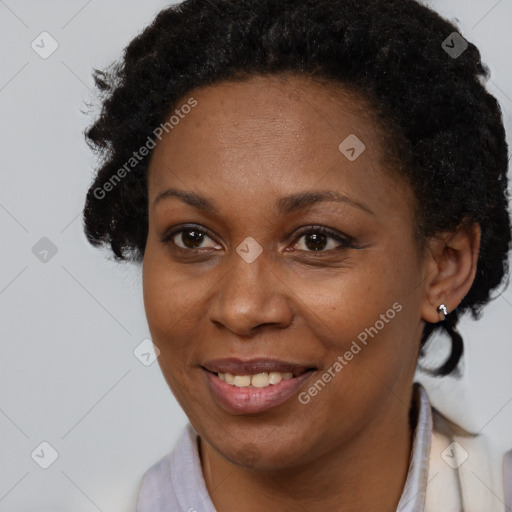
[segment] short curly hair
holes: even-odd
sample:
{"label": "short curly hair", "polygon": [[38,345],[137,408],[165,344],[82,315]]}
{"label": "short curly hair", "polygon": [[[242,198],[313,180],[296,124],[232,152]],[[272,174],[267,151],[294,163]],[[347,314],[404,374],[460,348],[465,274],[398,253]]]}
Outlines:
{"label": "short curly hair", "polygon": [[[182,98],[196,88],[224,81],[244,80],[252,76],[287,72],[329,81],[356,91],[368,101],[393,143],[383,149],[401,164],[398,171],[407,178],[415,195],[417,228],[422,240],[459,227],[464,222],[478,223],[481,229],[481,243],[475,281],[458,308],[439,324],[426,323],[421,341],[420,355],[424,355],[424,345],[436,328],[444,328],[452,338],[452,351],[445,363],[432,374],[445,375],[455,370],[463,351],[462,339],[455,329],[460,315],[469,310],[476,319],[506,274],[511,237],[507,187],[508,152],[501,110],[496,99],[485,90],[484,82],[489,74],[476,47],[461,37],[456,27],[432,10],[414,0],[187,0],[165,9],[125,48],[123,58],[103,70],[94,69],[94,77],[102,102],[101,114],[85,133],[88,145],[101,156],[101,163],[85,200],[84,225],[86,236],[93,245],[110,245],[116,259],[138,261],[143,259],[148,230],[147,171],[151,153],[137,160],[119,183],[111,181],[133,157],[135,150],[147,144],[148,136],[164,122]],[[449,49],[462,49],[456,55]]]}

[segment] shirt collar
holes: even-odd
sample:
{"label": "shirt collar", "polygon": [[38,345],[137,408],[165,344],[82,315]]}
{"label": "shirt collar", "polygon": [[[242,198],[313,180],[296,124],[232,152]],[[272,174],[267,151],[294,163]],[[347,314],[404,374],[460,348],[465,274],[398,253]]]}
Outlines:
{"label": "shirt collar", "polygon": [[[426,392],[422,385],[416,382],[413,386],[413,392],[412,399],[416,406],[417,414],[409,465],[406,481],[397,507],[396,512],[423,512],[424,508],[428,474],[431,435],[433,427],[433,419],[430,401]],[[199,469],[199,472],[196,470],[201,481],[199,490],[208,495],[205,484]],[[209,510],[214,507],[209,498],[206,498],[206,508]],[[197,452],[197,443],[194,441],[194,450]],[[195,440],[197,435],[194,430],[192,436]],[[199,466],[199,455],[197,454],[197,463]]]}
{"label": "shirt collar", "polygon": [[413,398],[418,412],[416,426],[414,431],[413,440],[408,473],[404,487],[396,512],[423,512],[424,508],[428,471],[430,448],[430,443],[433,426],[433,420],[430,401],[426,392],[420,383],[415,383],[413,389]]}
{"label": "shirt collar", "polygon": [[[202,473],[197,441],[198,435],[189,422],[174,449],[146,472],[142,483],[137,504],[137,512],[168,512],[175,510],[202,512],[215,512],[214,506],[209,496]],[[417,416],[407,477],[396,512],[423,512],[424,508],[433,420],[430,402],[424,388],[416,382],[413,387],[412,404],[416,404]]]}

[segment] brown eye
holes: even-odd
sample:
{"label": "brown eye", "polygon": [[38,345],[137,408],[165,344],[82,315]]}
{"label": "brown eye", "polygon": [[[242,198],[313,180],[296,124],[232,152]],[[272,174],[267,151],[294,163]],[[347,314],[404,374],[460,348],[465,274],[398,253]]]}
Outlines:
{"label": "brown eye", "polygon": [[191,248],[189,249],[198,248],[203,241],[205,237],[205,233],[197,230],[191,230],[187,229],[175,234],[173,242],[179,246],[179,244],[175,241],[177,237],[177,239],[181,241],[184,246],[183,248]]}
{"label": "brown eye", "polygon": [[178,248],[186,250],[209,248],[201,245],[207,240],[211,240],[213,243],[213,247],[218,247],[205,230],[194,226],[174,230],[167,234],[162,238],[161,242],[167,245],[170,242]]}
{"label": "brown eye", "polygon": [[353,247],[353,240],[349,237],[334,232],[322,226],[309,228],[299,235],[299,240],[303,238],[304,240],[303,244],[295,244],[303,246],[298,248],[307,252],[325,252],[330,250],[334,250],[342,248]]}

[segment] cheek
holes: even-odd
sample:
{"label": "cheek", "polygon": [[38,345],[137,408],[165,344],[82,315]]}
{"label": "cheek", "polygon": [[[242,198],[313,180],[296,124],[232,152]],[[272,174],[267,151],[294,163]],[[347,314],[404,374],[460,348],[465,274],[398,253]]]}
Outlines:
{"label": "cheek", "polygon": [[335,375],[323,399],[317,402],[319,408],[323,400],[333,408],[342,401],[348,408],[359,408],[363,402],[372,402],[372,407],[377,407],[387,389],[394,389],[398,383],[414,372],[419,344],[418,334],[419,288],[414,283],[418,273],[414,259],[410,260],[404,255],[376,254],[363,265],[353,268],[340,278],[322,287],[322,291],[312,295],[308,304],[312,311],[306,320],[308,324],[314,323],[317,338],[321,339],[325,353],[323,370]]}
{"label": "cheek", "polygon": [[198,297],[192,293],[193,289],[170,262],[148,243],[145,254],[143,265],[143,290],[144,304],[148,325],[154,341],[161,351],[180,351],[181,332],[185,332],[189,328],[190,318],[188,314],[198,302]]}
{"label": "cheek", "polygon": [[403,310],[404,302],[410,302],[413,286],[414,272],[408,272],[406,267],[412,263],[401,256],[378,251],[361,256],[361,260],[351,268],[338,270],[330,277],[314,278],[299,280],[295,277],[295,285],[294,294],[304,306],[302,311],[310,325],[316,325],[315,329],[328,344],[330,349],[342,349],[360,334],[363,339],[366,330],[376,325],[379,332],[383,334],[401,330],[398,325],[403,324],[404,313],[396,310]]}

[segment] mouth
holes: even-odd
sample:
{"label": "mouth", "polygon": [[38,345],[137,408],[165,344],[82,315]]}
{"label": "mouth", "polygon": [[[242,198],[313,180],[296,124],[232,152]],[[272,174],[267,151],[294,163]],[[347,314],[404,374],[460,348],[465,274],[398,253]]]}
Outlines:
{"label": "mouth", "polygon": [[238,414],[249,414],[260,413],[284,403],[294,395],[317,369],[313,366],[268,359],[256,359],[244,361],[237,359],[225,359],[206,362],[202,367],[212,396],[217,403],[228,412]]}

